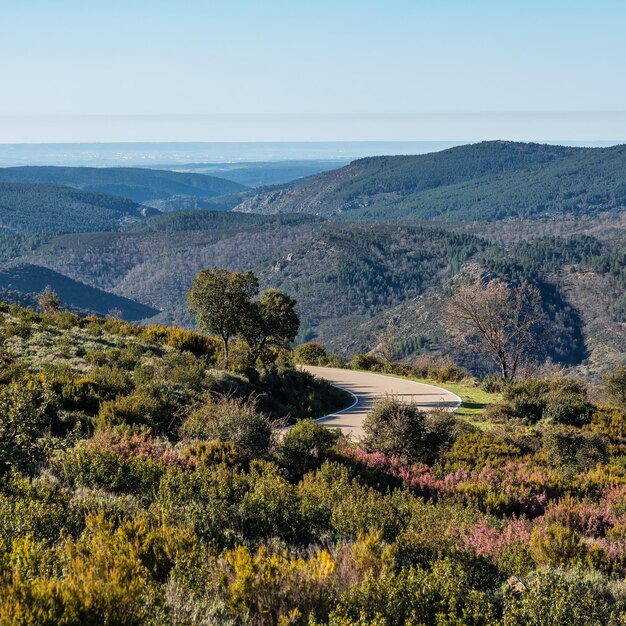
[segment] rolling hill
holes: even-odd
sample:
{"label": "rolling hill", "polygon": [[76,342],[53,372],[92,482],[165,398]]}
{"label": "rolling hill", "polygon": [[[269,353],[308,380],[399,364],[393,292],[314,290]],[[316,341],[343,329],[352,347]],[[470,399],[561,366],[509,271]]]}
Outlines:
{"label": "rolling hill", "polygon": [[158,310],[127,298],[94,288],[44,267],[28,264],[19,264],[0,269],[0,297],[6,301],[11,301],[32,306],[37,300],[37,296],[49,285],[60,298],[63,307],[82,313],[93,313],[103,316],[114,310],[118,310],[121,318],[128,321],[135,321],[154,316]]}
{"label": "rolling hill", "polygon": [[21,167],[0,168],[0,183],[27,183],[50,184],[73,187],[82,190],[109,194],[126,198],[138,203],[144,203],[151,200],[164,199],[174,196],[208,198],[234,193],[245,190],[245,186],[229,180],[202,174],[140,168],[126,168],[120,167],[108,168],[39,166],[23,166]]}
{"label": "rolling hill", "polygon": [[609,210],[623,209],[626,204],[626,145],[607,148],[581,148],[496,141],[456,147],[436,153],[416,156],[377,157],[358,160],[343,168],[315,176],[291,187],[268,191],[245,198],[234,210],[261,213],[309,213],[337,219],[360,220],[366,219],[465,220],[487,221],[516,218],[549,219],[565,215],[586,215]]}
{"label": "rolling hill", "polygon": [[48,184],[0,183],[0,230],[16,233],[74,232],[96,230],[113,230],[119,228],[123,223],[159,213],[154,209],[142,206],[131,200],[107,194],[81,190],[63,186]]}
{"label": "rolling hill", "polygon": [[[184,296],[195,274],[204,267],[219,266],[233,270],[254,269],[264,287],[277,286],[297,298],[302,322],[301,339],[318,339],[343,356],[374,348],[377,333],[390,322],[399,324],[398,354],[407,357],[426,352],[450,354],[478,372],[479,365],[455,353],[437,311],[459,275],[475,272],[534,282],[543,293],[551,340],[545,342],[546,355],[559,364],[596,374],[626,358],[623,325],[626,321],[626,212],[621,212],[626,147],[590,149],[503,142],[488,142],[423,156],[369,158],[294,184],[257,192],[251,190],[214,198],[216,203],[244,198],[243,204],[259,201],[253,212],[196,210],[141,217],[143,208],[129,200],[104,196],[122,210],[109,215],[96,205],[71,208],[55,216],[67,229],[96,231],[1,238],[0,260],[43,267],[84,284],[152,307],[153,321],[194,326]],[[39,207],[51,198],[45,185],[28,185],[42,194],[19,218],[32,227],[34,215],[50,231],[50,214]],[[104,199],[92,192],[54,186],[50,189],[82,198]],[[23,202],[28,194],[15,193],[14,202]]]}
{"label": "rolling hill", "polygon": [[[594,372],[602,371],[604,363],[617,362],[626,356],[626,342],[607,340],[613,335],[622,336],[621,326],[626,316],[626,302],[622,297],[626,281],[626,257],[617,243],[579,236],[537,237],[532,230],[529,240],[498,244],[464,232],[465,224],[456,232],[449,223],[445,229],[434,223],[340,223],[309,221],[289,223],[281,220],[306,216],[260,216],[200,213],[172,214],[146,220],[137,226],[152,225],[146,232],[77,233],[50,238],[22,256],[22,261],[41,265],[91,285],[163,310],[151,320],[194,326],[185,302],[185,293],[198,270],[215,265],[235,270],[254,268],[264,287],[277,286],[296,298],[302,322],[301,339],[321,340],[343,356],[372,349],[377,335],[389,322],[399,320],[399,353],[406,357],[425,352],[448,354],[452,351],[437,305],[447,296],[454,277],[474,266],[478,271],[507,278],[533,280],[543,292],[551,332],[544,349],[553,360],[566,366],[592,368],[586,363],[589,353]],[[481,366],[454,352],[454,357],[474,369]],[[591,289],[596,295],[591,301],[584,295]]]}

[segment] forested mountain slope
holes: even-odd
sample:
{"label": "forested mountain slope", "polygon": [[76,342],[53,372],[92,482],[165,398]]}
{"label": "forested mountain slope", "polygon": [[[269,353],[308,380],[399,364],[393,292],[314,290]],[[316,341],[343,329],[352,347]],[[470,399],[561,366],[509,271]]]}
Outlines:
{"label": "forested mountain slope", "polygon": [[43,183],[68,186],[84,190],[116,195],[140,203],[150,200],[167,198],[173,196],[189,196],[203,198],[214,197],[238,192],[244,190],[245,186],[235,182],[217,177],[200,174],[140,168],[126,168],[122,167],[108,168],[37,166],[21,166],[23,167],[0,168],[0,183]]}
{"label": "forested mountain slope", "polygon": [[289,188],[268,191],[245,199],[235,210],[260,213],[301,212],[345,219],[492,220],[515,218],[545,219],[565,215],[583,215],[608,210],[622,209],[626,203],[626,145],[607,148],[580,148],[495,141],[458,147],[432,154],[413,156],[379,157],[358,160],[343,168],[315,176]]}
{"label": "forested mountain slope", "polygon": [[11,301],[36,303],[37,297],[48,285],[56,292],[65,308],[84,313],[90,312],[100,315],[106,315],[116,309],[120,317],[128,321],[135,321],[154,316],[158,310],[127,298],[118,296],[89,286],[47,268],[28,264],[19,264],[0,269],[0,297],[6,301]]}
{"label": "forested mountain slope", "polygon": [[[147,226],[146,232],[78,233],[50,238],[22,256],[23,261],[44,266],[80,281],[163,310],[155,320],[194,325],[184,299],[194,275],[203,267],[220,266],[235,270],[254,268],[265,287],[276,286],[298,299],[302,339],[319,339],[344,356],[374,348],[377,333],[398,319],[398,355],[405,357],[425,352],[458,355],[450,344],[439,306],[450,293],[451,282],[467,265],[487,274],[515,280],[530,280],[541,289],[551,330],[545,354],[562,365],[578,367],[589,359],[594,372],[602,369],[602,361],[616,362],[626,355],[621,326],[626,317],[626,251],[618,241],[582,236],[538,237],[531,231],[528,241],[494,243],[462,231],[426,224],[365,222],[361,224],[311,221],[307,216],[256,216],[199,212],[150,218],[136,227]],[[588,292],[597,294],[591,301],[583,295]]]}
{"label": "forested mountain slope", "polygon": [[157,214],[156,210],[144,207],[131,200],[116,196],[49,184],[0,183],[0,229],[14,233],[35,233],[102,230],[113,230],[119,228],[125,222],[141,219],[147,215]]}

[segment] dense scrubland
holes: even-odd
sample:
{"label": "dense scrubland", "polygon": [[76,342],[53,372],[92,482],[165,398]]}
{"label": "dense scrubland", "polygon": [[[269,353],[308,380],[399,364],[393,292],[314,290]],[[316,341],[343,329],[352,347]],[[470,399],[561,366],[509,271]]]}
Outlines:
{"label": "dense scrubland", "polygon": [[[251,365],[248,342],[234,338],[226,365],[222,339],[175,327],[134,325],[113,318],[79,317],[60,308],[51,291],[40,297],[41,314],[13,305],[1,305],[2,353],[0,372],[0,622],[4,624],[319,624],[346,625],[470,624],[499,625],[622,624],[626,618],[626,540],[626,371],[618,367],[608,375],[602,403],[592,399],[583,383],[562,377],[506,381],[492,376],[479,381],[451,362],[398,363],[383,356],[357,355],[348,366],[319,344],[303,344],[293,351],[277,347]],[[466,404],[457,414],[436,411],[425,414],[392,398],[383,399],[366,417],[364,441],[352,443],[311,420],[349,402],[342,393],[294,368],[295,363],[341,366],[438,381],[459,390]],[[285,416],[299,419],[295,427],[279,436]]]}
{"label": "dense scrubland", "polygon": [[[626,624],[626,298],[624,147],[594,150],[490,141],[425,156],[362,159],[340,169],[272,189],[250,190],[210,177],[162,172],[45,168],[3,170],[0,187],[0,298],[15,304],[0,304],[0,624],[165,624],[346,626]],[[440,384],[464,400],[457,412],[422,412],[391,397],[382,399],[365,418],[363,441],[350,441],[312,420],[351,403],[346,394],[296,368],[301,364],[347,367]],[[147,203],[170,212],[154,216]]]}

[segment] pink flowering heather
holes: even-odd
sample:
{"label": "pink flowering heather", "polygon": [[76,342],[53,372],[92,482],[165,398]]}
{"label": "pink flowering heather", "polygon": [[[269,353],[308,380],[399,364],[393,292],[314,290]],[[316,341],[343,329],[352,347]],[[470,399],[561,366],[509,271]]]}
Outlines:
{"label": "pink flowering heather", "polygon": [[176,465],[180,467],[185,467],[185,461],[175,449],[165,440],[155,438],[147,431],[135,432],[131,434],[121,433],[108,430],[95,434],[90,443],[95,446],[108,449],[124,458],[137,457],[143,460],[155,460],[170,465]]}
{"label": "pink flowering heather", "polygon": [[423,465],[411,465],[406,461],[397,457],[388,457],[381,453],[368,453],[360,448],[344,450],[343,453],[369,468],[383,471],[400,480],[406,487],[425,497],[449,496],[465,504],[475,502],[481,507],[498,514],[524,514],[530,517],[535,517],[542,514],[548,500],[559,495],[558,482],[556,478],[542,470],[520,461],[513,461],[502,467],[485,466],[479,470],[458,469],[440,478],[434,474],[433,468]]}
{"label": "pink flowering heather", "polygon": [[587,501],[577,501],[569,496],[549,505],[541,519],[545,524],[560,524],[578,532],[587,537],[603,537],[606,533],[615,523],[615,519],[606,504],[597,504]]}
{"label": "pink flowering heather", "polygon": [[459,540],[462,547],[471,550],[480,556],[486,557],[495,562],[506,548],[513,545],[528,545],[530,541],[530,536],[532,525],[529,521],[517,518],[510,520],[502,530],[493,527],[486,519],[482,518],[474,525],[460,531]]}

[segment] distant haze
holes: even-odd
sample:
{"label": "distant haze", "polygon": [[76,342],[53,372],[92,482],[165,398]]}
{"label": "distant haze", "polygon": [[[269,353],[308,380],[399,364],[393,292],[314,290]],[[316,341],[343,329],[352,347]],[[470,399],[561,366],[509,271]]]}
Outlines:
{"label": "distant haze", "polygon": [[[155,142],[95,143],[46,143],[0,144],[0,167],[33,165],[82,166],[106,167],[128,166],[199,171],[221,175],[219,169],[206,170],[198,166],[202,164],[225,164],[299,162],[325,163],[319,170],[340,166],[354,159],[370,156],[423,154],[442,150],[468,142],[450,141],[381,141],[359,142],[336,141],[332,142]],[[581,146],[605,146],[623,142],[599,141],[565,141],[559,143]]]}
{"label": "distant haze", "polygon": [[626,112],[586,112],[492,113],[453,113],[322,115],[108,115],[0,116],[0,143],[147,142],[432,142],[464,143],[496,139],[523,141],[578,142],[588,145],[599,141],[616,143],[626,141]]}

